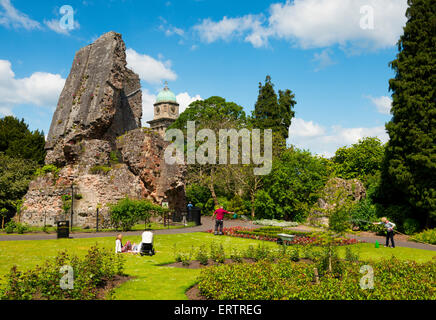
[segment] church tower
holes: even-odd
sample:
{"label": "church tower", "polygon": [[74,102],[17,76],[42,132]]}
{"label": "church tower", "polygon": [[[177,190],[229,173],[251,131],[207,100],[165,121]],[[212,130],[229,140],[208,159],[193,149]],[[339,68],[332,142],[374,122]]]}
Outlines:
{"label": "church tower", "polygon": [[179,105],[177,102],[175,94],[169,90],[167,81],[165,83],[165,87],[158,95],[156,101],[154,105],[154,116],[153,120],[147,122],[150,126],[151,129],[159,133],[163,137],[165,136],[165,132],[168,127],[175,122],[179,115]]}

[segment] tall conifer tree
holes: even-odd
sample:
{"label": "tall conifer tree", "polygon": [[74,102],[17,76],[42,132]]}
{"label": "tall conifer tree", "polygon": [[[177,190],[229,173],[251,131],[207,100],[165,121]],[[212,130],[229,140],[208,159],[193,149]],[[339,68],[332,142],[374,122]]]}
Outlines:
{"label": "tall conifer tree", "polygon": [[434,0],[408,0],[409,7],[406,13],[408,20],[398,44],[399,53],[394,61],[389,64],[396,73],[395,78],[390,80],[390,89],[393,93],[392,119],[386,126],[390,139],[386,152],[382,189],[386,200],[392,204],[397,204],[406,200],[417,218],[428,226],[436,221],[436,89],[436,6]]}
{"label": "tall conifer tree", "polygon": [[271,76],[266,76],[265,85],[259,84],[259,94],[253,114],[255,127],[259,129],[272,129],[275,137],[275,142],[285,144],[286,140],[289,136],[289,129],[294,113],[293,108],[296,104],[295,97],[291,90],[279,91],[278,97],[274,90],[274,86],[271,81]]}

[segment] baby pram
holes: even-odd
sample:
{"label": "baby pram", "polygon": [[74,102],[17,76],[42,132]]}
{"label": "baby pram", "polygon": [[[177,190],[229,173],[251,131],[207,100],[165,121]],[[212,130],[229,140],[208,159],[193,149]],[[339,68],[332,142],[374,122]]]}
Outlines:
{"label": "baby pram", "polygon": [[151,256],[155,255],[155,251],[153,245],[153,233],[149,231],[145,231],[142,235],[142,241],[140,244],[140,246],[139,251],[141,256],[147,255]]}

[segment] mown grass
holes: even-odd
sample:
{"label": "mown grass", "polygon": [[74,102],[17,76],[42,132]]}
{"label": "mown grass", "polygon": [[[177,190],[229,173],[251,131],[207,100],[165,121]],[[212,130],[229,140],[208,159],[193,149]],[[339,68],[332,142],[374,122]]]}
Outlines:
{"label": "mown grass", "polygon": [[[230,254],[232,248],[243,250],[247,249],[249,245],[256,246],[261,243],[271,248],[279,249],[276,243],[223,236],[217,237],[207,233],[192,233],[188,234],[155,235],[155,243],[156,255],[152,257],[125,254],[126,260],[125,273],[136,278],[125,283],[115,290],[114,299],[133,300],[186,300],[185,291],[195,283],[200,270],[164,267],[159,265],[175,262],[174,251],[174,243],[178,250],[189,252],[193,246],[195,251],[204,243],[209,250],[211,243],[218,244],[222,243],[227,254]],[[0,283],[4,283],[4,275],[8,273],[11,267],[15,265],[21,270],[26,270],[48,259],[55,257],[58,251],[65,249],[80,256],[85,254],[90,247],[95,244],[114,250],[115,240],[112,236],[103,238],[43,240],[33,241],[24,240],[20,241],[0,241]],[[371,259],[389,258],[393,255],[400,259],[413,260],[420,262],[429,261],[436,255],[435,251],[405,248],[374,248],[374,244],[359,244],[353,246],[359,253],[362,260]],[[140,236],[126,236],[122,240],[140,243]],[[345,256],[345,248],[340,246],[339,250],[340,256]]]}

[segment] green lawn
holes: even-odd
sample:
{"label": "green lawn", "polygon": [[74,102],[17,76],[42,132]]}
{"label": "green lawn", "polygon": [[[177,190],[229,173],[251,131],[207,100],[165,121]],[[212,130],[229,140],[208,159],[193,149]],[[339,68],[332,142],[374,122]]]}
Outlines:
{"label": "green lawn", "polygon": [[[261,241],[222,236],[218,237],[205,233],[190,233],[192,234],[155,235],[155,247],[158,253],[152,257],[144,257],[126,254],[126,265],[125,272],[137,278],[125,283],[115,291],[115,299],[153,300],[158,299],[170,300],[186,299],[184,292],[195,282],[200,270],[195,270],[158,266],[161,264],[174,262],[174,244],[177,244],[177,248],[185,248],[184,251],[189,251],[193,245],[195,250],[202,244],[206,244],[208,249],[211,242],[222,243],[227,253],[231,253],[231,248],[246,249],[250,244],[257,246]],[[64,249],[79,255],[86,253],[89,247],[95,244],[114,250],[115,238],[107,238],[43,240],[35,241],[0,241],[0,276],[4,276],[13,265],[17,265],[21,270],[31,268],[48,258],[55,257],[59,250]],[[400,259],[415,260],[420,262],[429,261],[436,255],[434,251],[404,248],[374,248],[374,244],[360,244],[352,246],[359,250],[362,260],[388,258],[394,255]],[[140,236],[125,236],[122,241],[140,242]],[[278,248],[277,244],[270,242],[264,242],[267,246]],[[342,256],[345,250],[342,246],[339,251]]]}

